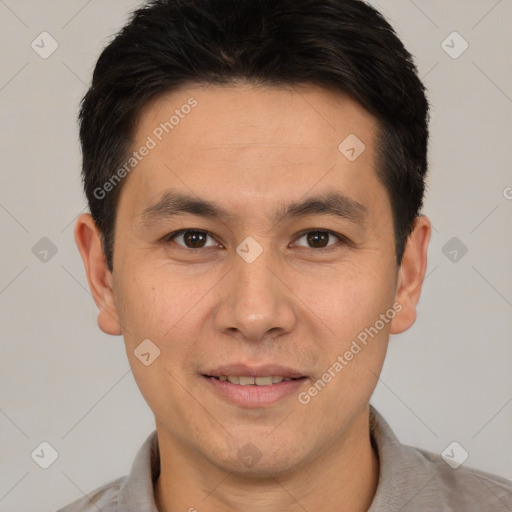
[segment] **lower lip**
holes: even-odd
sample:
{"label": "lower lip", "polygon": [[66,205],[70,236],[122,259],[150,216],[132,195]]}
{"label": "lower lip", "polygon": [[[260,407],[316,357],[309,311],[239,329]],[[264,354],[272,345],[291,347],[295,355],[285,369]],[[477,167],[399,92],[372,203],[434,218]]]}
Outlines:
{"label": "lower lip", "polygon": [[284,381],[274,384],[265,386],[251,385],[241,385],[233,384],[227,381],[221,381],[211,377],[203,376],[215,392],[225,399],[234,404],[243,407],[253,408],[270,406],[293,394],[297,395],[300,389],[308,379],[304,378],[288,381]]}

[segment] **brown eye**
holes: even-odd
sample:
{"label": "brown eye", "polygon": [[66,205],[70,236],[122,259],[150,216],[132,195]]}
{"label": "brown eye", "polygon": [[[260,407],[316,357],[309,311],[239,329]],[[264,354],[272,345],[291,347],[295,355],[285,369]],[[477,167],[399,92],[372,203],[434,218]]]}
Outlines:
{"label": "brown eye", "polygon": [[343,241],[342,237],[331,231],[325,230],[312,230],[302,234],[297,240],[300,240],[301,238],[305,238],[309,248],[318,249],[323,249],[329,247],[334,244],[329,243],[329,238],[334,237],[341,241]]}
{"label": "brown eye", "polygon": [[[175,242],[179,245],[183,246],[188,249],[200,249],[208,247],[205,243],[210,235],[207,231],[197,230],[182,230],[172,234],[167,237],[167,241],[175,241],[181,239],[183,243]],[[209,246],[216,245],[214,243]]]}

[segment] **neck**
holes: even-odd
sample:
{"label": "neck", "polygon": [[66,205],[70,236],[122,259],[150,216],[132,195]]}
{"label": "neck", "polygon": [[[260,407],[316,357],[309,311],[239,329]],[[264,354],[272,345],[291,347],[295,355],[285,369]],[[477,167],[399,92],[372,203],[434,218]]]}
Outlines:
{"label": "neck", "polygon": [[176,443],[169,434],[162,436],[163,432],[157,428],[161,460],[161,473],[155,485],[155,500],[159,512],[174,512],[183,511],[212,512],[220,510],[231,512],[273,512],[334,511],[367,512],[375,495],[379,474],[379,461],[370,441],[369,412],[367,407],[356,419],[346,434],[331,445],[328,450],[300,468],[276,476],[268,474],[256,479],[225,471],[200,458]]}

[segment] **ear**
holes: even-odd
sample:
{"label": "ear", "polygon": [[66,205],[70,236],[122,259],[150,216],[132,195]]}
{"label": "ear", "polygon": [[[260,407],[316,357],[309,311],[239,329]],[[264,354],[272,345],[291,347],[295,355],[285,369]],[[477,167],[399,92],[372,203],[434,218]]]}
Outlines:
{"label": "ear", "polygon": [[415,219],[414,228],[407,240],[401,265],[399,269],[396,296],[395,300],[401,305],[401,309],[392,320],[391,327],[391,334],[397,334],[405,331],[413,325],[417,317],[416,307],[419,300],[427,266],[427,252],[431,234],[431,222],[426,216],[422,215]]}
{"label": "ear", "polygon": [[81,214],[77,220],[74,232],[75,241],[82,258],[86,272],[89,286],[95,302],[99,310],[98,319],[98,325],[103,332],[112,335],[121,335],[122,332],[117,313],[113,288],[113,278],[107,264],[101,241],[101,235],[90,214]]}

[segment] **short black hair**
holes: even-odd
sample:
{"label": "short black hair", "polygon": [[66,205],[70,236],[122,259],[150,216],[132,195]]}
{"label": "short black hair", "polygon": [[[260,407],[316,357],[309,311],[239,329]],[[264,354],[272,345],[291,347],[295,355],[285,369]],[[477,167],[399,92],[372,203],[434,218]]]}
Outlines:
{"label": "short black hair", "polygon": [[312,84],[345,93],[356,100],[378,120],[377,175],[387,190],[392,207],[397,265],[401,263],[406,242],[423,205],[427,164],[429,105],[413,59],[383,16],[370,5],[360,0],[151,0],[133,12],[128,22],[101,53],[94,70],[92,84],[81,102],[79,115],[83,183],[91,214],[100,232],[109,270],[113,270],[113,245],[117,202],[122,184],[103,189],[133,150],[134,133],[141,110],[149,101],[186,85],[215,84],[225,85],[242,80],[261,85],[283,86]]}

